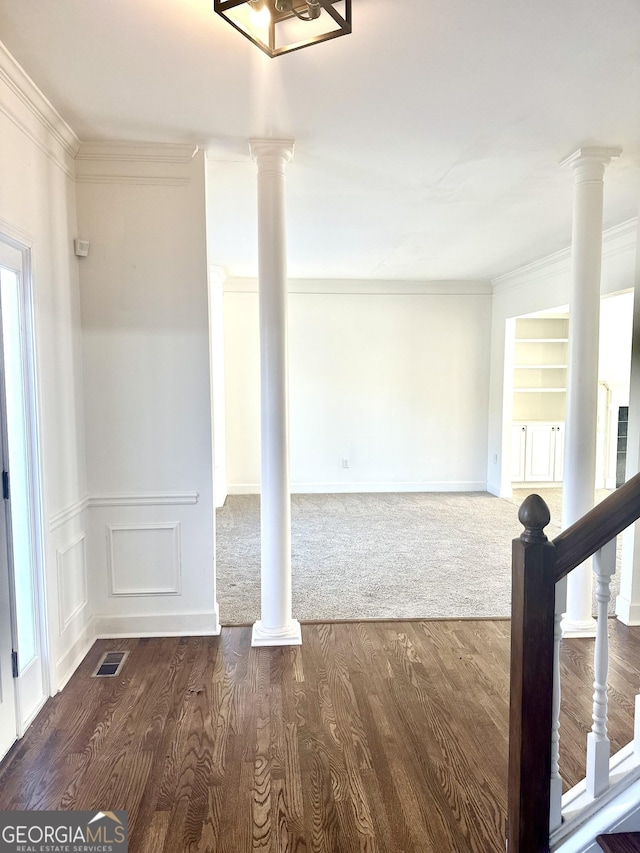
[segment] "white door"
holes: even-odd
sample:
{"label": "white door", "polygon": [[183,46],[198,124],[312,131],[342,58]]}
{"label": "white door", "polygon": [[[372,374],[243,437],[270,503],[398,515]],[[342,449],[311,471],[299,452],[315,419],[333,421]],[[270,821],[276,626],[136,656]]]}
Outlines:
{"label": "white door", "polygon": [[523,482],[525,479],[526,438],[527,434],[527,427],[523,424],[512,424],[512,457],[511,478],[513,482]]}
{"label": "white door", "polygon": [[527,427],[525,478],[527,481],[540,482],[551,482],[554,478],[555,426],[547,423],[530,423]]}
{"label": "white door", "polygon": [[554,468],[554,480],[559,482],[563,480],[564,450],[564,424],[560,423],[555,425],[555,445]]}
{"label": "white door", "polygon": [[46,699],[44,657],[40,615],[41,597],[41,552],[39,545],[40,492],[37,465],[35,386],[32,329],[28,275],[22,251],[0,240],[0,425],[2,473],[2,489],[4,541],[0,543],[0,561],[7,564],[11,634],[12,643],[16,724],[13,737],[21,735],[35,716]]}

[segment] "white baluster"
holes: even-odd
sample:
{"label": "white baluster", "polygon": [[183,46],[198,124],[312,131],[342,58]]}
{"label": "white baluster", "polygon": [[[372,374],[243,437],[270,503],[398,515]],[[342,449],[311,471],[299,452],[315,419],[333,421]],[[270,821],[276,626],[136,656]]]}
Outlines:
{"label": "white baluster", "polygon": [[608,628],[608,606],[610,598],[610,580],[616,569],[616,540],[613,539],[594,555],[594,570],[597,582],[596,595],[598,617],[594,657],[593,729],[587,736],[587,767],[586,782],[588,794],[594,798],[598,797],[609,788],[609,772],[610,744],[607,732],[608,709],[607,688],[609,657]]}
{"label": "white baluster", "polygon": [[550,810],[550,831],[552,832],[559,827],[562,821],[562,780],[559,769],[560,719],[561,691],[560,666],[560,642],[562,635],[561,620],[566,609],[567,589],[567,582],[565,577],[556,584],[554,627],[554,663],[553,686],[552,716],[551,755]]}
{"label": "white baluster", "polygon": [[640,695],[636,695],[635,700],[634,732],[634,751],[636,756],[640,756]]}

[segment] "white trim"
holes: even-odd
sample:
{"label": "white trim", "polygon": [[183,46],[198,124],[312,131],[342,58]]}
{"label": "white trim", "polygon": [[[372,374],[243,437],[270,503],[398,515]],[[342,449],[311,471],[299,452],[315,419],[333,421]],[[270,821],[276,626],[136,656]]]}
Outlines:
{"label": "white trim", "polygon": [[76,175],[76,182],[80,184],[115,184],[176,187],[183,187],[189,185],[189,178],[161,176],[127,175],[85,175]]}
{"label": "white trim", "polygon": [[[493,291],[490,281],[481,280],[459,281],[396,281],[348,279],[344,280],[290,279],[286,285],[289,293],[330,295],[388,295],[395,296],[404,295],[491,296]],[[224,283],[224,293],[258,293],[258,280],[254,278],[227,278]]]}
{"label": "white trim", "polygon": [[[181,522],[152,522],[154,523],[122,524],[107,525],[108,536],[107,541],[107,558],[109,574],[110,596],[114,597],[169,596],[180,595],[182,578],[181,565]],[[150,531],[155,530],[170,530],[174,531],[173,544],[173,553],[174,585],[170,587],[163,587],[133,588],[119,589],[116,584],[115,567],[114,533],[128,531],[139,531],[142,530]]]}
{"label": "white trim", "polygon": [[[4,84],[14,98],[13,108],[5,98],[0,98],[0,111],[35,145],[58,167],[73,181],[74,175],[71,165],[65,159],[66,154],[72,161],[81,143],[72,129],[63,119],[43,93],[9,52],[4,45],[0,42],[0,83]],[[41,138],[37,127],[39,123],[47,138]],[[38,124],[29,121],[34,118]]]}
{"label": "white trim", "polygon": [[[62,635],[72,622],[82,611],[88,605],[88,585],[86,551],[86,533],[83,531],[80,535],[76,537],[64,547],[56,550],[57,583],[58,593],[59,634]],[[84,595],[82,600],[68,616],[64,616],[62,607],[63,597],[62,593],[63,589],[62,579],[64,574],[64,561],[65,555],[82,542],[82,573],[83,589]]]}
{"label": "white trim", "polygon": [[295,619],[291,619],[287,625],[280,629],[270,629],[264,626],[261,620],[257,621],[253,624],[251,644],[252,647],[271,646],[298,645],[302,645],[301,627],[299,621]]}
{"label": "white trim", "polygon": [[166,163],[189,163],[199,150],[199,146],[194,144],[115,141],[82,141],[76,155],[76,160],[86,161],[135,162]]}
{"label": "white trim", "polygon": [[497,497],[505,499],[509,499],[513,497],[513,493],[512,488],[506,488],[499,484],[488,482],[486,487],[486,491],[491,494]]}
{"label": "white trim", "polygon": [[61,691],[68,682],[94,644],[96,637],[96,624],[94,619],[92,618],[83,626],[77,638],[65,653],[56,661],[55,668],[55,675],[56,683],[52,685],[53,689],[52,695],[56,692]]}
{"label": "white trim", "polygon": [[49,697],[43,692],[42,698],[22,722],[19,729],[19,738],[23,737],[29,727],[38,715],[46,703]]}
{"label": "white trim", "polygon": [[52,532],[80,515],[88,508],[89,503],[89,499],[87,495],[50,516],[49,521],[49,530]]}
{"label": "white trim", "polygon": [[22,230],[22,229],[0,216],[0,232],[2,241],[12,246],[23,253],[23,258],[26,250],[32,250],[35,243],[35,238],[29,233]]}
{"label": "white trim", "polygon": [[193,613],[118,615],[99,614],[95,616],[96,633],[97,639],[150,637],[197,636],[216,636],[220,634],[220,626],[217,604],[213,610]]}
{"label": "white trim", "polygon": [[[568,274],[571,267],[571,247],[563,249],[497,277],[492,280],[493,293],[502,293],[517,289],[539,280],[555,275]],[[611,256],[623,251],[635,248],[637,239],[637,229],[638,221],[635,217],[603,231],[603,240],[602,253],[603,257]]]}
{"label": "white trim", "polygon": [[[22,254],[22,262],[19,274],[23,358],[23,366],[25,387],[27,456],[30,498],[30,541],[34,563],[33,572],[34,616],[36,644],[40,665],[43,698],[50,694],[51,689],[53,664],[51,650],[53,646],[52,621],[48,606],[49,598],[46,550],[44,499],[45,492],[42,453],[40,360],[38,346],[37,322],[33,277],[33,251],[30,245],[21,244],[10,237],[7,241],[5,233],[0,238]],[[26,718],[22,718],[22,700],[23,672],[17,684],[16,701],[18,724],[18,735],[22,735],[26,727]],[[17,637],[17,626],[14,622],[13,631]],[[29,720],[34,718],[29,713]]]}
{"label": "white trim", "polygon": [[640,765],[634,751],[634,745],[632,741],[611,757],[609,764],[610,786],[606,792],[595,800],[587,794],[586,783],[584,779],[562,796],[563,824],[552,833],[550,848],[557,853],[583,853],[588,850],[599,850],[591,846],[596,835],[613,829],[626,821],[632,814],[637,813],[640,806]]}
{"label": "white trim", "polygon": [[[291,494],[322,494],[355,493],[443,492],[487,492],[487,482],[483,481],[459,481],[401,482],[348,482],[312,483],[292,483],[291,488]],[[228,495],[260,494],[260,484],[229,483],[228,488]]]}
{"label": "white trim", "polygon": [[198,503],[199,492],[193,491],[191,492],[164,492],[146,493],[89,495],[88,504],[89,508],[112,506],[126,506],[193,505]]}
{"label": "white trim", "polygon": [[615,612],[618,619],[625,625],[634,627],[640,625],[640,603],[632,602],[620,595],[617,595],[615,605]]}

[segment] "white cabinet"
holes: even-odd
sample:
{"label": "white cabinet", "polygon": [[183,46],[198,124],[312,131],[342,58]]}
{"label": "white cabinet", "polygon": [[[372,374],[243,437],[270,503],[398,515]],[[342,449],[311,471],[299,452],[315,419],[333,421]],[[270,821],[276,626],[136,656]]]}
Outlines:
{"label": "white cabinet", "polygon": [[548,483],[561,481],[563,476],[564,423],[529,422],[514,424],[512,428],[512,481],[517,482],[533,482]]}
{"label": "white cabinet", "polygon": [[526,436],[527,430],[526,425],[522,424],[514,424],[512,427],[512,459],[511,480],[517,482],[521,482],[525,480]]}

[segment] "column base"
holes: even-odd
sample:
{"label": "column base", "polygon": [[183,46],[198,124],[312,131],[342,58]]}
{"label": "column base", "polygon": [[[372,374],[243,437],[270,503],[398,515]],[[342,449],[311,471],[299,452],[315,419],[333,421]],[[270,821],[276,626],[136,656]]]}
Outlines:
{"label": "column base", "polygon": [[570,620],[565,617],[561,622],[562,634],[562,638],[592,638],[596,636],[596,632],[597,624],[596,620],[592,618],[584,620]]}
{"label": "column base", "polygon": [[630,626],[640,626],[640,604],[632,602],[620,595],[616,596],[616,603],[615,610],[617,618],[624,624]]}
{"label": "column base", "polygon": [[265,628],[261,620],[254,623],[252,633],[252,639],[251,643],[252,647],[267,646],[301,645],[302,641],[300,623],[296,620],[292,619],[287,626],[277,629]]}

